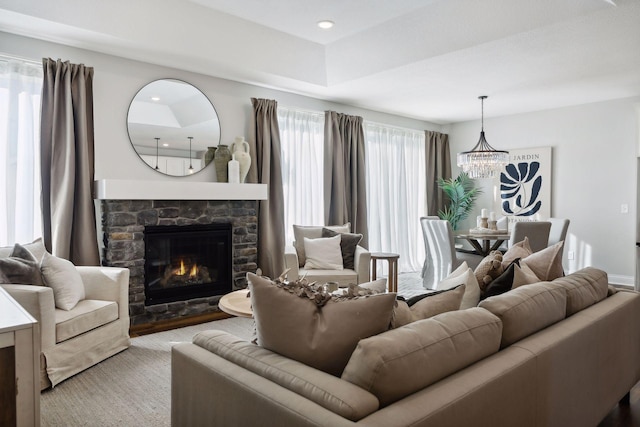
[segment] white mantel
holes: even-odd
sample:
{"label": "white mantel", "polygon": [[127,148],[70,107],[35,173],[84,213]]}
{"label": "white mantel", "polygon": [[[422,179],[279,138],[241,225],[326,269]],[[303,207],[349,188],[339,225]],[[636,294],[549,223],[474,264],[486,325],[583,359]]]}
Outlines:
{"label": "white mantel", "polygon": [[267,184],[235,184],[211,182],[150,181],[114,179],[103,179],[94,181],[96,199],[107,200],[267,200]]}

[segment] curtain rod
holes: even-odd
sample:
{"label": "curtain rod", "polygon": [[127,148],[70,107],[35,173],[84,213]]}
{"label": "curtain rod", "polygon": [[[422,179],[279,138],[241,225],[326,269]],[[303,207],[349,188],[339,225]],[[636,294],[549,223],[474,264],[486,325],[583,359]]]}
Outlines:
{"label": "curtain rod", "polygon": [[16,60],[29,63],[31,64],[42,65],[42,61],[41,60],[39,61],[22,57],[14,55],[3,53],[5,52],[0,52],[0,60]]}

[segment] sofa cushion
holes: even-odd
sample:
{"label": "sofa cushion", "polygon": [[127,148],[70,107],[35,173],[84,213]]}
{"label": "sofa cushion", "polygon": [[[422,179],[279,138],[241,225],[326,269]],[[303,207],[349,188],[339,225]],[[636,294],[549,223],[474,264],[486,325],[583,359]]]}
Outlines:
{"label": "sofa cushion", "polygon": [[340,245],[341,237],[338,233],[335,237],[310,239],[305,237],[304,242],[305,252],[306,256],[305,269],[318,269],[343,270],[343,259]]}
{"label": "sofa cushion", "polygon": [[74,337],[118,319],[118,306],[116,302],[99,300],[82,300],[70,311],[55,309],[56,335],[56,344]]}
{"label": "sofa cushion", "polygon": [[343,267],[346,269],[354,269],[355,255],[356,247],[363,238],[363,234],[346,233],[339,233],[327,228],[322,228],[322,237],[332,237],[336,235],[341,234],[341,243],[340,243],[343,261]]}
{"label": "sofa cushion", "polygon": [[520,287],[504,294],[488,298],[480,302],[479,306],[493,313],[502,321],[503,327],[502,331],[501,348],[506,347],[552,324],[564,319],[566,310],[566,292],[562,286],[548,282],[542,282]]}
{"label": "sofa cushion", "polygon": [[445,313],[398,328],[360,341],[343,373],[342,378],[372,393],[379,398],[381,407],[386,406],[425,387],[498,351],[502,327],[499,319],[484,309],[478,308]]}
{"label": "sofa cushion", "polygon": [[592,267],[588,267],[571,274],[567,276],[555,279],[552,283],[562,286],[566,291],[567,296],[566,307],[566,317],[570,316],[606,298],[608,294],[608,277],[606,272]]}
{"label": "sofa cushion", "polygon": [[559,242],[540,251],[534,253],[521,260],[521,265],[527,265],[535,274],[540,280],[547,281],[551,281],[564,275],[562,263],[562,258],[564,241]]}
{"label": "sofa cushion", "polygon": [[248,278],[251,300],[257,335],[257,343],[268,349],[334,375],[339,376],[360,339],[386,331],[390,326],[397,293],[378,294],[362,297],[342,298],[315,291],[302,283],[286,284],[272,281],[248,272]]}
{"label": "sofa cushion", "polygon": [[462,284],[454,288],[440,291],[431,292],[431,293],[414,297],[407,301],[398,300],[394,313],[394,317],[392,321],[392,328],[400,327],[416,321],[432,317],[439,314],[450,311],[459,310],[465,293],[466,285]]}
{"label": "sofa cushion", "polygon": [[480,289],[474,272],[468,265],[465,261],[448,276],[437,284],[435,288],[437,290],[450,289],[465,283],[465,292],[459,309],[464,309],[477,306],[480,298]]}
{"label": "sofa cushion", "polygon": [[322,237],[322,229],[325,228],[341,233],[350,233],[351,223],[347,223],[343,225],[324,226],[309,226],[293,225],[294,239],[293,245],[297,252],[299,267],[303,267],[306,262],[306,258],[304,244],[304,238],[314,239]]}
{"label": "sofa cushion", "polygon": [[82,280],[74,265],[70,261],[45,253],[42,260],[41,269],[44,284],[53,289],[55,305],[57,309],[70,310],[75,307],[78,302],[85,298],[85,292]]}
{"label": "sofa cushion", "polygon": [[11,253],[6,258],[0,258],[0,284],[29,284],[41,286],[44,285],[40,271],[39,263],[31,252],[21,245],[16,243]]}
{"label": "sofa cushion", "polygon": [[358,387],[326,373],[318,371],[294,360],[288,359],[278,354],[259,346],[255,345],[222,331],[210,330],[196,334],[193,339],[193,343],[236,364],[245,368],[281,386],[298,394],[335,413],[352,421],[356,421],[377,410],[379,406],[377,398],[370,393]]}

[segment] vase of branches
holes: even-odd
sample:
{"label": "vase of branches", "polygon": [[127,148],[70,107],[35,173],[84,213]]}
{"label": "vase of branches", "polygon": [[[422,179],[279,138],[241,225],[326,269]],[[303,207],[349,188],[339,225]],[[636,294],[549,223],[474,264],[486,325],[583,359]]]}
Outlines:
{"label": "vase of branches", "polygon": [[482,194],[482,189],[476,188],[474,182],[466,173],[462,172],[455,178],[444,179],[438,178],[438,185],[449,199],[449,206],[445,206],[444,209],[438,211],[439,218],[450,222],[453,230],[457,230],[460,221],[466,219],[471,211],[479,195]]}

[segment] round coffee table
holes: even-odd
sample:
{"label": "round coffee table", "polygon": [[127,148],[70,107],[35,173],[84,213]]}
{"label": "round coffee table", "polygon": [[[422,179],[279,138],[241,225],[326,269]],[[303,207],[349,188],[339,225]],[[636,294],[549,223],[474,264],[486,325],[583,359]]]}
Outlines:
{"label": "round coffee table", "polygon": [[231,292],[221,297],[218,303],[218,307],[223,311],[234,316],[243,317],[252,317],[251,301],[248,294],[250,290],[246,289]]}

